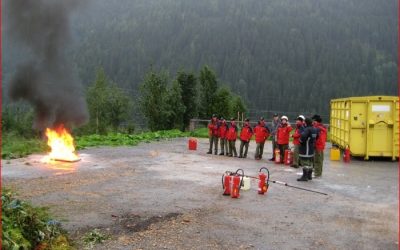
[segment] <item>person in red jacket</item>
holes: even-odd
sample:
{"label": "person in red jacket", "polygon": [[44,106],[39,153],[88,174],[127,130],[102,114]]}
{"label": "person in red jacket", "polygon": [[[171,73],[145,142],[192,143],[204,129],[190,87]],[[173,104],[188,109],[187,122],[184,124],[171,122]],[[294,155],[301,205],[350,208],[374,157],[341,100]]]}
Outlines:
{"label": "person in red jacket", "polygon": [[228,145],[226,136],[228,131],[228,127],[224,118],[222,117],[221,116],[220,123],[219,128],[218,128],[220,144],[221,152],[219,155],[225,155],[225,152],[227,156],[228,154]]}
{"label": "person in red jacket", "polygon": [[264,118],[262,117],[261,117],[257,125],[254,129],[254,130],[256,145],[255,159],[258,160],[262,159],[262,157],[264,146],[266,140],[269,136],[269,131],[265,124]]}
{"label": "person in red jacket", "polygon": [[304,128],[304,123],[305,117],[302,115],[301,115],[297,117],[296,122],[296,128],[294,134],[292,135],[293,139],[294,148],[293,155],[293,164],[290,166],[294,168],[299,168],[299,154],[300,140],[301,134]]}
{"label": "person in red jacket", "polygon": [[319,115],[315,115],[312,117],[313,121],[313,126],[317,129],[318,133],[317,138],[315,144],[314,165],[314,171],[315,177],[320,177],[322,174],[324,156],[324,152],[327,136],[327,128],[322,124],[322,120],[320,116]]}
{"label": "person in red jacket", "polygon": [[212,147],[214,143],[214,151],[215,155],[217,155],[218,149],[218,128],[219,126],[217,117],[214,113],[212,117],[212,118],[209,124],[208,123],[209,137],[209,152],[208,150],[207,154],[212,154]]}
{"label": "person in red jacket", "polygon": [[229,146],[229,152],[228,156],[231,157],[234,155],[236,157],[237,157],[237,153],[235,144],[237,137],[237,133],[238,129],[236,125],[235,120],[234,118],[231,118],[230,125],[229,123],[228,130],[226,136]]}
{"label": "person in red jacket", "polygon": [[285,162],[284,161],[284,153],[286,149],[288,149],[290,133],[292,129],[288,121],[288,117],[286,116],[282,116],[281,119],[281,123],[277,131],[277,142],[280,152],[281,159],[281,163]]}
{"label": "person in red jacket", "polygon": [[[240,147],[240,151],[239,158],[246,158],[247,156],[249,144],[249,142],[253,134],[253,131],[250,125],[250,120],[246,118],[243,126],[241,130],[240,137],[241,142]],[[245,148],[245,150],[243,153],[243,148]]]}

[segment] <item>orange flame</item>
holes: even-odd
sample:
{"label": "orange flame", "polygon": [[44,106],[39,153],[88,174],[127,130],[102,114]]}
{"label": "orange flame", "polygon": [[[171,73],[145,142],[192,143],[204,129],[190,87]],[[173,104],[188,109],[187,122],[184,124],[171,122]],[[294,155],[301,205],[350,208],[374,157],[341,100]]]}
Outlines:
{"label": "orange flame", "polygon": [[70,133],[65,129],[63,125],[60,125],[58,128],[54,129],[47,128],[45,133],[48,139],[47,143],[51,150],[47,159],[52,160],[67,161],[72,162],[80,160],[80,159],[75,152],[74,140]]}

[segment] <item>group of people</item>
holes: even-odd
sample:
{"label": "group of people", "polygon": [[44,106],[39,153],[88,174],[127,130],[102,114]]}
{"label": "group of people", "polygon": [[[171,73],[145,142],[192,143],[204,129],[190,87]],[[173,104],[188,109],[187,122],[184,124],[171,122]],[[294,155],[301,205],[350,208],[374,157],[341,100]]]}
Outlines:
{"label": "group of people", "polygon": [[270,125],[266,123],[263,117],[261,117],[254,128],[250,124],[250,120],[246,118],[241,128],[239,136],[240,142],[239,155],[236,149],[236,142],[238,135],[238,127],[234,118],[230,119],[229,124],[222,116],[219,120],[215,114],[208,125],[209,136],[210,142],[208,154],[211,154],[214,146],[214,154],[218,155],[218,141],[220,145],[220,151],[219,155],[224,155],[232,157],[247,158],[249,143],[254,134],[256,144],[255,159],[261,161],[263,153],[265,142],[270,136],[272,140],[272,157],[269,161],[275,161],[275,151],[279,148],[280,158],[280,162],[283,163],[285,150],[289,149],[289,141],[291,136],[293,139],[293,164],[290,166],[296,168],[303,167],[303,175],[297,181],[307,181],[312,179],[312,174],[314,170],[314,177],[320,177],[322,174],[323,156],[327,135],[327,128],[322,124],[322,120],[319,115],[315,115],[311,118],[305,118],[302,114],[296,118],[295,131],[291,134],[293,129],[289,122],[288,117],[284,115],[280,117],[278,114],[274,114],[273,119]]}

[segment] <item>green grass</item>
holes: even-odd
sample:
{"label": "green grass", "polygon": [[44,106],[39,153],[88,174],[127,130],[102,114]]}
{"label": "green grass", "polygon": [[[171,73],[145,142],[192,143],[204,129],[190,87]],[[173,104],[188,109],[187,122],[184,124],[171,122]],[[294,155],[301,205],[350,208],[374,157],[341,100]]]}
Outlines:
{"label": "green grass", "polygon": [[1,249],[20,249],[24,250],[33,249],[42,249],[65,250],[73,249],[72,248],[65,232],[62,228],[60,222],[51,219],[46,208],[32,206],[30,203],[16,199],[11,191],[2,188],[2,245]]}
{"label": "green grass", "polygon": [[208,128],[200,128],[195,130],[191,132],[190,131],[190,136],[200,138],[207,138],[209,137],[208,132]]}
{"label": "green grass", "polygon": [[[105,135],[96,135],[98,134],[77,136],[75,140],[77,150],[89,147],[104,146],[134,146],[141,142],[148,142],[172,138],[190,136],[190,132],[182,132],[178,130],[169,130],[165,131],[149,132],[135,134],[113,133]],[[3,133],[2,138],[2,159],[11,159],[23,157],[33,153],[42,153],[48,151],[49,149],[44,140],[39,138],[26,138],[10,133]]]}
{"label": "green grass", "polygon": [[100,146],[134,146],[141,142],[148,142],[160,140],[165,139],[181,137],[189,136],[189,133],[176,130],[168,130],[166,131],[148,132],[137,134],[112,133],[105,135],[96,135],[98,134],[80,136],[76,138],[76,143],[77,149],[81,149],[89,147]]}
{"label": "green grass", "polygon": [[[142,142],[148,142],[161,140],[165,139],[190,136],[200,138],[208,138],[208,128],[200,128],[190,132],[182,132],[178,130],[171,130],[152,132],[147,132],[136,134],[114,133],[110,133],[106,135],[96,135],[98,134],[78,136],[75,139],[77,151],[78,150],[90,147],[103,146],[134,146]],[[33,153],[42,153],[48,151],[49,149],[44,140],[39,138],[26,138],[10,133],[2,133],[2,159],[11,159],[23,157]],[[327,140],[330,141],[330,134],[329,131]],[[292,137],[290,137],[290,141],[292,141]]]}
{"label": "green grass", "polygon": [[23,157],[30,154],[34,153],[45,152],[48,148],[44,140],[37,138],[27,138],[17,135],[13,133],[2,133],[2,159],[11,159]]}

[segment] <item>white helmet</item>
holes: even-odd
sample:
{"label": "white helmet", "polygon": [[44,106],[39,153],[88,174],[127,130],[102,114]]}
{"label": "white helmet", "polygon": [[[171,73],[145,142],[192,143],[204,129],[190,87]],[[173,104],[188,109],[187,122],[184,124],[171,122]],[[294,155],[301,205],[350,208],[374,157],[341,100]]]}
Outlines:
{"label": "white helmet", "polygon": [[288,117],[287,116],[283,116],[282,115],[281,120],[286,119],[286,121],[288,121]]}
{"label": "white helmet", "polygon": [[304,122],[305,119],[306,118],[302,115],[299,115],[298,118],[301,118]]}

